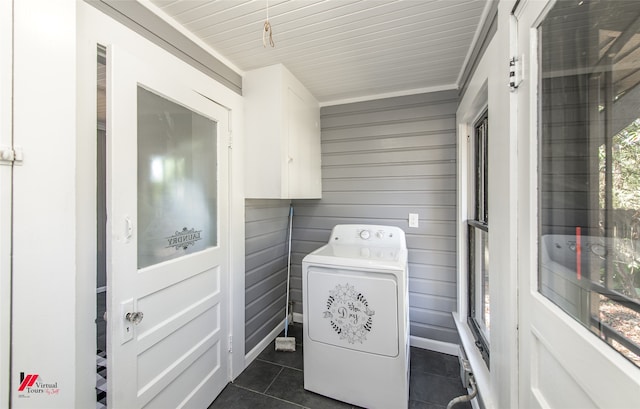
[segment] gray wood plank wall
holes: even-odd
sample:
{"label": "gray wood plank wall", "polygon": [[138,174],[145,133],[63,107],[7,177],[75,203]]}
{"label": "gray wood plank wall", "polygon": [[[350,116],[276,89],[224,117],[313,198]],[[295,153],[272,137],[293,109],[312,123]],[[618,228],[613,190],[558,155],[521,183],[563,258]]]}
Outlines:
{"label": "gray wood plank wall", "polygon": [[[456,307],[456,145],[455,114],[458,103],[457,91],[446,91],[326,107],[321,110],[322,160],[323,195],[321,200],[295,200],[292,266],[292,296],[295,312],[302,312],[301,262],[304,256],[327,242],[332,228],[335,224],[356,223],[391,225],[401,227],[406,233],[409,256],[409,278],[411,335],[446,342],[459,343],[451,313]],[[420,228],[408,228],[408,213],[419,213]]]}
{"label": "gray wood plank wall", "polygon": [[246,255],[245,274],[245,353],[249,352],[261,341],[284,319],[286,296],[287,244],[289,204],[289,200],[246,200],[245,207],[245,251]]}

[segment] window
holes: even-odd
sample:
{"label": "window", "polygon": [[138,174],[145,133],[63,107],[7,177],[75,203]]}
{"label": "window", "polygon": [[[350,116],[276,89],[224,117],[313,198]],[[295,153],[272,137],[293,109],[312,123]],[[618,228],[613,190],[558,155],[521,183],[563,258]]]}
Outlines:
{"label": "window", "polygon": [[539,115],[541,122],[539,140],[539,292],[640,368],[640,108],[640,11],[636,0],[601,2],[557,2],[539,29],[540,61],[541,74]]}
{"label": "window", "polygon": [[138,268],[142,268],[204,250],[218,245],[217,208],[217,125],[215,121],[138,85],[137,89],[138,159],[137,185],[138,209]]}
{"label": "window", "polygon": [[475,210],[474,219],[468,220],[469,278],[469,314],[468,321],[476,339],[476,344],[489,368],[490,301],[489,290],[488,203],[488,114],[486,110],[474,124],[473,151],[475,176],[474,177],[474,198]]}

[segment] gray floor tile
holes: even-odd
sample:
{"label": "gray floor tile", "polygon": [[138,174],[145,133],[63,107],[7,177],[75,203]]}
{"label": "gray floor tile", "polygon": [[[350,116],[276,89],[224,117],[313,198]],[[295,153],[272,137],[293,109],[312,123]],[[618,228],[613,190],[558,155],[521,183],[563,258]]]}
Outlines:
{"label": "gray floor tile", "polygon": [[[467,393],[458,380],[442,376],[429,373],[416,372],[412,372],[410,380],[410,400],[412,400],[439,405],[446,407],[450,400],[458,396],[464,395]],[[472,407],[467,403],[456,404],[456,409],[462,409]]]}
{"label": "gray floor tile", "polygon": [[460,370],[458,357],[414,347],[411,347],[411,355],[410,359],[411,371],[431,373],[460,380]]}
{"label": "gray floor tile", "polygon": [[327,397],[304,390],[304,376],[302,371],[285,368],[278,376],[266,393],[271,396],[275,396],[284,400],[298,404],[308,408],[317,409],[349,409],[353,406]]}
{"label": "gray floor tile", "polygon": [[[446,409],[446,406],[438,405],[430,403],[411,400],[409,403],[409,409]],[[459,408],[455,407],[453,408],[457,409]]]}
{"label": "gray floor tile", "polygon": [[277,364],[284,366],[301,370],[303,369],[303,345],[296,345],[296,352],[280,351],[275,351],[275,342],[272,342],[256,359]]}
{"label": "gray floor tile", "polygon": [[229,384],[209,407],[208,409],[254,409],[258,408],[265,409],[300,409],[301,407],[292,403],[282,401],[262,394],[239,387],[232,384]]}
{"label": "gray floor tile", "polygon": [[[317,409],[351,409],[353,406],[304,390],[303,355],[303,329],[301,324],[294,324],[288,328],[288,336],[296,338],[296,352],[275,351],[275,342],[271,343],[245,371],[236,379],[234,384],[229,384],[209,409],[246,409],[251,408],[280,409],[302,408]],[[409,409],[445,409],[450,400],[466,393],[459,380],[459,366],[457,357],[412,347],[411,352],[411,368]],[[471,409],[471,404],[467,402],[456,405],[454,409]],[[283,331],[279,336],[285,336]]]}
{"label": "gray floor tile", "polygon": [[282,366],[258,360],[254,360],[241,374],[234,382],[234,384],[257,392],[264,393],[274,380],[278,374],[282,371],[283,367]]}

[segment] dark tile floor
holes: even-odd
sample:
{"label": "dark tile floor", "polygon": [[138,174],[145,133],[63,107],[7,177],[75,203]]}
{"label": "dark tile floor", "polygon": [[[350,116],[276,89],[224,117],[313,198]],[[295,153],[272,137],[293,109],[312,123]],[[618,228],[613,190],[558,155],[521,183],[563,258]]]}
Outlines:
{"label": "dark tile floor", "polygon": [[[303,361],[302,324],[294,324],[288,334],[296,338],[296,352],[276,352],[273,342],[256,358],[234,382],[229,384],[209,407],[209,409],[245,409],[264,408],[269,409],[308,408],[313,409],[354,408],[353,406],[304,390],[303,385]],[[461,384],[459,376],[459,366],[457,357],[412,347],[411,348],[410,394],[409,409],[444,409],[450,400],[466,393]],[[471,409],[470,403],[460,403],[453,408],[457,409]]]}

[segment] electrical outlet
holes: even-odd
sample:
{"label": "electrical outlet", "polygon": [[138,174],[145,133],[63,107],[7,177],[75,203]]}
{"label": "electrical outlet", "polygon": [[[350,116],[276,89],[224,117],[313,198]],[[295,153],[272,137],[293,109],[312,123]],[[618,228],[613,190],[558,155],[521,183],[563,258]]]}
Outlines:
{"label": "electrical outlet", "polygon": [[409,217],[408,219],[409,223],[409,227],[416,228],[420,227],[419,226],[419,215],[415,213],[409,213]]}

